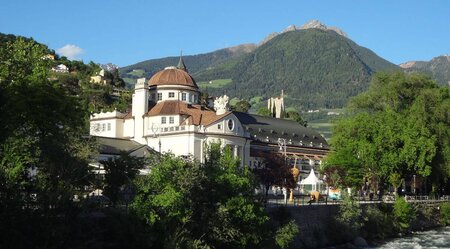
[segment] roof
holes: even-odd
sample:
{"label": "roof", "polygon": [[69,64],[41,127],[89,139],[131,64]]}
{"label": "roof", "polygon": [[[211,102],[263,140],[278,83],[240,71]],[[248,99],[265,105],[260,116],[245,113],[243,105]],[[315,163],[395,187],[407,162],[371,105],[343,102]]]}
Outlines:
{"label": "roof", "polygon": [[100,154],[116,155],[120,154],[121,151],[124,151],[130,154],[136,151],[141,149],[145,149],[151,153],[155,153],[155,151],[146,145],[139,144],[138,142],[130,140],[131,139],[114,138],[94,136],[95,139],[99,146],[99,150]]}
{"label": "roof", "polygon": [[158,72],[150,78],[149,82],[148,83],[150,87],[154,86],[171,85],[177,85],[193,87],[193,88],[198,89],[198,87],[194,79],[185,71],[181,69],[179,69],[175,67],[170,67]]}
{"label": "roof", "polygon": [[177,68],[182,70],[186,72],[188,72],[187,68],[182,57],[182,55],[180,55],[180,58],[178,63]]}
{"label": "roof", "polygon": [[303,179],[300,183],[302,185],[309,185],[322,184],[323,182],[323,181],[318,179],[314,172],[314,169],[311,169],[310,173],[307,178]]}
{"label": "roof", "polygon": [[239,120],[247,133],[248,131],[254,140],[273,143],[277,144],[279,138],[286,139],[286,146],[290,145],[320,148],[328,148],[328,145],[325,139],[317,132],[312,129],[303,126],[292,120],[282,119],[251,114],[239,112],[232,112]]}
{"label": "roof", "polygon": [[188,115],[189,117],[183,122],[185,123],[189,122],[189,124],[200,125],[206,126],[211,124],[217,121],[231,113],[232,112],[227,112],[221,115],[216,115],[215,111],[203,106],[199,105],[192,105],[182,101],[176,100],[170,100],[162,101],[158,103],[149,110],[146,115],[148,116],[171,115]]}

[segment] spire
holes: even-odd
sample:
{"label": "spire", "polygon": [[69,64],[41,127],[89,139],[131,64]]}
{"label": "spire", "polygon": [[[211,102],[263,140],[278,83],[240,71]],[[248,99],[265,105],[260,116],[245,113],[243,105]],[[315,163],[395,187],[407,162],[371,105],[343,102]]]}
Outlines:
{"label": "spire", "polygon": [[185,71],[188,72],[187,68],[186,67],[182,57],[182,52],[181,50],[179,62],[178,63],[177,68]]}

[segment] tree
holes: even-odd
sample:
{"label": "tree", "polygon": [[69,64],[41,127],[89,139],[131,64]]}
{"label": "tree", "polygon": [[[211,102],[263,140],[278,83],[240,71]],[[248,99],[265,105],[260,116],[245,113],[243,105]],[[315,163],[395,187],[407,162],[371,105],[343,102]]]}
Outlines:
{"label": "tree", "polygon": [[145,164],[145,159],[143,158],[134,157],[125,152],[121,152],[119,156],[115,158],[109,158],[108,160],[99,162],[103,165],[105,171],[104,188],[104,195],[108,197],[111,201],[114,207],[119,199],[121,190],[128,185],[130,185],[139,172],[139,168],[140,169],[144,168]]}
{"label": "tree", "polygon": [[267,116],[267,117],[271,116],[270,110],[264,107],[260,108],[257,112],[257,114],[263,116]]}
{"label": "tree", "polygon": [[265,189],[265,196],[267,200],[269,190],[271,186],[287,187],[288,189],[295,188],[297,180],[292,176],[291,168],[287,163],[286,159],[279,153],[272,153],[268,152],[266,153],[262,152],[257,156],[263,159],[261,163],[258,167],[254,168],[253,171],[259,183],[263,185]]}
{"label": "tree", "polygon": [[251,104],[248,101],[244,100],[240,100],[233,106],[230,108],[234,111],[247,113],[250,108],[251,108]]}
{"label": "tree", "polygon": [[[27,243],[17,231],[26,231],[30,226],[35,229],[39,242],[44,244],[51,243],[51,235],[61,234],[56,225],[57,217],[73,218],[76,209],[73,200],[75,196],[82,196],[84,187],[89,184],[90,180],[88,165],[93,149],[88,140],[82,137],[84,125],[83,118],[86,114],[80,103],[79,99],[70,95],[58,82],[52,82],[48,81],[49,62],[43,58],[49,52],[46,47],[35,42],[19,38],[14,41],[8,43],[0,48],[0,106],[2,129],[0,136],[0,198],[1,206],[0,219],[11,226],[6,230],[2,228],[1,235],[9,237],[8,241]],[[29,224],[20,221],[31,217]],[[12,247],[0,243],[0,247]]]}
{"label": "tree", "polygon": [[411,223],[415,218],[416,216],[414,208],[403,198],[397,198],[394,204],[394,209],[393,211],[397,226],[400,230],[400,231],[404,231],[410,227]]}
{"label": "tree", "polygon": [[233,158],[230,148],[226,147],[222,153],[220,146],[212,144],[208,152],[207,160],[203,165],[194,160],[184,159],[167,154],[161,158],[161,162],[153,166],[149,176],[137,180],[137,195],[132,206],[134,211],[154,229],[154,233],[158,234],[155,245],[160,248],[166,247],[190,248],[197,244],[205,247],[228,248],[243,248],[247,246],[258,244],[264,237],[259,231],[268,219],[261,205],[255,201],[253,194],[255,184],[251,174],[247,168],[241,168],[237,159]]}
{"label": "tree", "polygon": [[288,111],[286,114],[286,118],[289,119],[290,119],[300,124],[301,125],[306,127],[307,125],[307,121],[303,119],[299,113],[300,112],[294,111]]}
{"label": "tree", "polygon": [[[371,86],[368,91],[352,99],[348,105],[351,115],[340,120],[336,124],[331,142],[333,150],[328,157],[346,161],[345,157],[359,162],[363,177],[369,175],[374,179],[378,179],[381,192],[392,174],[397,173],[403,178],[409,175],[417,175],[430,178],[435,186],[446,182],[450,174],[450,158],[448,137],[450,131],[448,113],[450,102],[448,89],[437,87],[433,81],[422,75],[408,75],[401,73],[392,73],[390,74],[377,74],[374,78]],[[429,104],[425,99],[432,99]],[[443,108],[447,108],[445,112]]]}

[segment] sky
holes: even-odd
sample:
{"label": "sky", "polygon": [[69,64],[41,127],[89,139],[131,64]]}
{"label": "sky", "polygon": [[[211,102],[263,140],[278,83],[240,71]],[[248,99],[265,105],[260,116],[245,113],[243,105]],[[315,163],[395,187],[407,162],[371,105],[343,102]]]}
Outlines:
{"label": "sky", "polygon": [[180,50],[186,55],[205,53],[231,46],[248,43],[258,43],[270,33],[282,30],[292,24],[299,26],[313,19],[319,20],[326,25],[338,27],[347,33],[350,39],[362,46],[369,48],[380,56],[396,64],[414,60],[429,60],[437,56],[450,53],[450,1],[444,0],[379,0],[375,1],[363,0],[279,0],[224,0],[220,1],[208,0],[172,1],[148,0],[79,0],[75,1],[25,0],[0,0],[0,32],[29,37],[47,45],[61,55],[86,62],[109,63],[125,66],[149,59],[180,55]]}

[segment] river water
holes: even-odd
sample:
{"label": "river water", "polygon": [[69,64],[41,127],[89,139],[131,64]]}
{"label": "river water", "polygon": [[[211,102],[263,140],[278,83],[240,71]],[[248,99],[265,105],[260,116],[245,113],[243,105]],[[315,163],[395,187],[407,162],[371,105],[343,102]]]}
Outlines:
{"label": "river water", "polygon": [[420,249],[425,248],[429,249],[440,248],[445,248],[450,249],[450,226],[446,226],[448,227],[418,233],[411,236],[408,236],[387,241],[386,243],[378,247],[373,247],[379,249]]}

